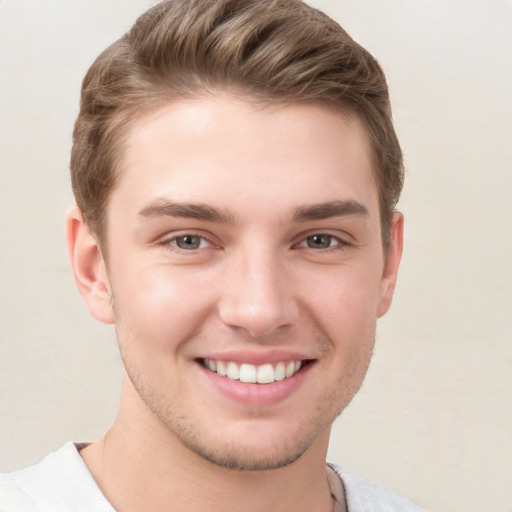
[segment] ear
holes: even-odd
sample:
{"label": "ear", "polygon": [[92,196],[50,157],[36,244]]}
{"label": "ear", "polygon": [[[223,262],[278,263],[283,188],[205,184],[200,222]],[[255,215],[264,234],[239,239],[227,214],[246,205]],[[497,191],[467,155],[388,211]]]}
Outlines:
{"label": "ear", "polygon": [[104,259],[97,241],[90,233],[78,207],[74,207],[69,212],[66,219],[66,232],[67,246],[75,279],[78,289],[84,300],[92,316],[103,323],[114,323],[114,315],[111,291]]}
{"label": "ear", "polygon": [[390,231],[390,242],[385,261],[384,268],[381,280],[380,299],[377,313],[379,317],[383,316],[389,309],[391,303],[397,279],[398,270],[402,256],[403,248],[404,219],[402,213],[396,211],[393,215]]}

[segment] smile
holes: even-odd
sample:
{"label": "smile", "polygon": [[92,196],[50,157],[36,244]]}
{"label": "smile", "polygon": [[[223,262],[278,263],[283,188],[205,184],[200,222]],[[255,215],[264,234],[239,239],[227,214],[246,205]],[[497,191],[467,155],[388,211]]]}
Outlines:
{"label": "smile", "polygon": [[308,361],[299,361],[279,362],[275,364],[271,364],[255,365],[247,363],[238,363],[230,361],[220,361],[208,359],[202,359],[203,366],[212,372],[229,379],[246,383],[269,384],[278,381],[284,380],[295,375]]}

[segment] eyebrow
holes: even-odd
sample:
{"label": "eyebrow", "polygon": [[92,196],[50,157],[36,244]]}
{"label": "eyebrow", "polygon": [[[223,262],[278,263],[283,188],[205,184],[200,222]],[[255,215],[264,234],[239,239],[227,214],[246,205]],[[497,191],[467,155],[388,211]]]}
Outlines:
{"label": "eyebrow", "polygon": [[[139,217],[145,218],[164,217],[169,217],[190,218],[204,221],[228,224],[234,224],[237,218],[233,212],[221,210],[212,206],[200,203],[178,203],[163,199],[157,199],[139,211]],[[365,206],[358,202],[353,200],[333,200],[335,201],[306,205],[301,205],[292,210],[292,221],[297,223],[315,220],[325,219],[334,217],[355,215],[364,216],[368,216],[369,212]]]}
{"label": "eyebrow", "polygon": [[157,199],[142,209],[139,213],[139,217],[145,218],[160,217],[170,217],[191,218],[205,221],[230,224],[234,222],[234,214],[228,211],[224,211],[206,204],[186,203],[178,203],[162,199]]}
{"label": "eyebrow", "polygon": [[362,204],[353,200],[335,200],[329,202],[300,206],[294,209],[292,215],[292,220],[295,222],[302,222],[314,220],[318,220],[341,216],[348,216],[352,215],[365,216],[369,215],[368,209]]}

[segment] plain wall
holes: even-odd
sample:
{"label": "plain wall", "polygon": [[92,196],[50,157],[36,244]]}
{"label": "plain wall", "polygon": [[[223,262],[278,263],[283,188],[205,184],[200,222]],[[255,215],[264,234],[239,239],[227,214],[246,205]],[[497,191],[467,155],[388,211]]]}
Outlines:
{"label": "plain wall", "polygon": [[[317,0],[310,2],[334,16],[354,38],[373,53],[383,65],[390,86],[396,126],[404,150],[407,173],[406,185],[400,207],[406,217],[406,248],[393,308],[380,324],[375,355],[365,385],[334,427],[329,457],[333,461],[398,490],[425,507],[438,512],[512,511],[512,6],[509,0]],[[73,204],[67,173],[72,125],[77,112],[80,80],[99,51],[122,34],[151,2],[140,0],[0,0],[0,472],[35,462],[68,440],[90,440],[102,434],[114,417],[119,390],[120,368],[113,329],[91,320],[76,290],[66,255],[63,231],[64,212]]]}

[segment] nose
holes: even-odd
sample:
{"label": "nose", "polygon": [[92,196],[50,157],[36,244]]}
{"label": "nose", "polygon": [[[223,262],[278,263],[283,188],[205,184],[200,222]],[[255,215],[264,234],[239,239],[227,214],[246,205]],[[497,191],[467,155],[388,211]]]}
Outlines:
{"label": "nose", "polygon": [[286,265],[270,252],[263,251],[260,247],[259,251],[247,251],[236,256],[225,271],[223,283],[222,297],[219,303],[219,315],[223,323],[233,328],[242,329],[254,338],[268,336],[294,324],[299,316],[298,304],[293,291],[293,281],[286,270]]}

